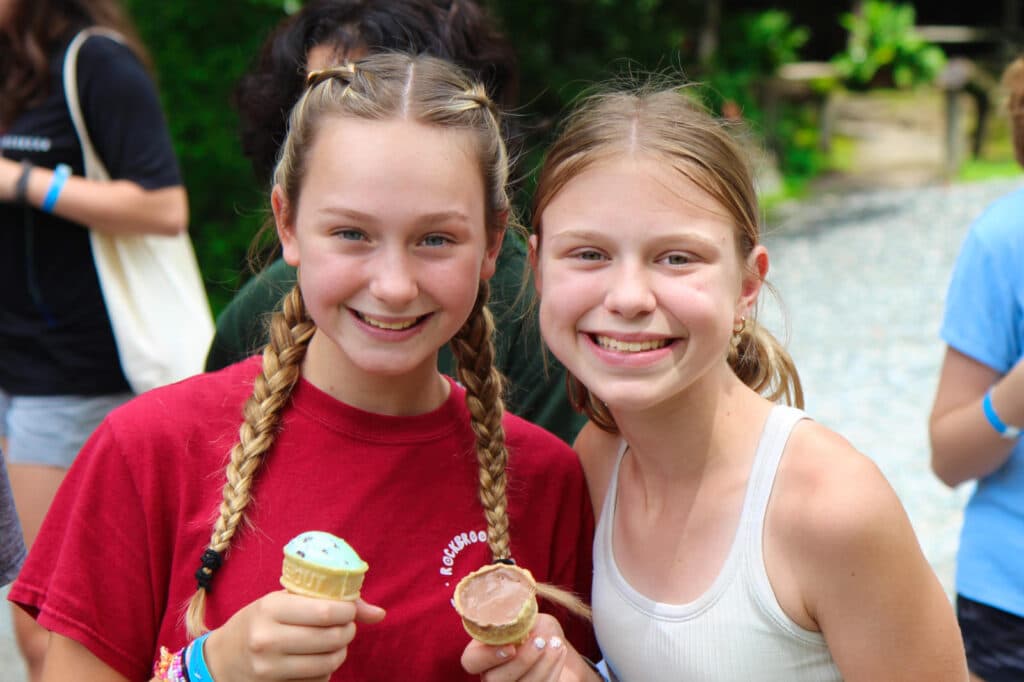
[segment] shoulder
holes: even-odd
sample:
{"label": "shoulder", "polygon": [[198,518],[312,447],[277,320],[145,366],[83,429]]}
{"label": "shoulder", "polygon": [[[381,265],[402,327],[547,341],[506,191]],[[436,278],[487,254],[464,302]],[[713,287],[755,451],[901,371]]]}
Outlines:
{"label": "shoulder", "polygon": [[81,45],[79,56],[79,69],[113,69],[117,74],[127,70],[134,71],[145,71],[138,57],[128,45],[107,35],[99,34],[94,34],[88,36]]}
{"label": "shoulder", "polygon": [[155,90],[148,73],[136,54],[125,44],[105,35],[90,35],[82,44],[78,55],[77,72],[83,94],[95,91],[105,97],[113,97],[126,98],[133,101],[141,96],[147,96]]}
{"label": "shoulder", "polygon": [[872,573],[885,569],[885,563],[916,547],[916,539],[905,512],[895,492],[875,463],[857,450],[842,436],[815,422],[804,420],[796,426],[788,444],[778,473],[769,508],[769,521],[774,537],[780,538],[788,563],[805,576],[804,584],[830,580],[841,573],[852,572]]}
{"label": "shoulder", "polygon": [[1002,249],[1020,242],[1024,236],[1024,221],[1020,218],[1024,210],[1024,187],[1013,192],[1003,196],[988,205],[984,211],[971,226],[968,238],[976,240],[990,249]]}
{"label": "shoulder", "polygon": [[574,479],[582,479],[582,470],[575,452],[561,439],[545,429],[514,414],[506,413],[503,419],[503,424],[510,460],[510,469],[525,473],[527,469],[536,470],[550,476],[567,476]]}
{"label": "shoulder", "polygon": [[124,436],[152,439],[163,437],[187,438],[188,434],[215,430],[222,424],[236,431],[242,420],[242,406],[251,393],[254,380],[261,368],[261,358],[253,357],[218,371],[199,374],[176,383],[150,390],[111,412],[107,420],[114,431]]}
{"label": "shoulder", "polygon": [[571,447],[559,438],[547,430],[510,412],[506,412],[503,416],[503,425],[507,442],[510,448],[514,450],[516,454],[534,453],[552,457],[577,459]]}
{"label": "shoulder", "polygon": [[900,506],[894,492],[882,473],[872,460],[858,451],[841,435],[811,420],[803,420],[797,424],[788,442],[778,473],[772,504],[783,516],[787,526],[829,542],[842,542],[859,533],[870,531],[878,516],[890,513]]}

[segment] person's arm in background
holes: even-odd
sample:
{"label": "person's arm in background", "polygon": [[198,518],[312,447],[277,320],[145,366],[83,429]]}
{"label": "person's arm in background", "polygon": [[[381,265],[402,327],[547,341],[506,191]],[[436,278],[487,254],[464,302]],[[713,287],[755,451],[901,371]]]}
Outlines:
{"label": "person's arm in background", "polygon": [[259,352],[268,341],[268,330],[267,323],[270,315],[280,308],[281,299],[295,285],[297,271],[279,258],[258,274],[251,278],[238,292],[217,318],[216,331],[206,361],[205,371],[213,371],[227,366]]}
{"label": "person's arm in background", "polygon": [[983,396],[991,387],[991,402],[996,414],[1005,425],[1024,427],[1024,360],[1019,361],[1008,374],[1001,377],[996,370],[952,348],[947,348],[930,421],[930,434],[932,450],[932,467],[939,478],[949,486],[955,486],[963,482],[984,477],[999,469],[1006,461],[1019,439],[1012,440],[1001,437],[985,417],[982,405]]}
{"label": "person's arm in background", "polygon": [[[174,235],[186,230],[188,223],[188,204],[185,189],[179,186],[148,190],[129,180],[98,181],[79,176],[71,176],[66,181],[53,210],[54,214],[87,227],[110,233],[145,233]],[[28,204],[36,208],[41,208],[55,176],[54,170],[34,165],[28,175],[25,198]],[[13,160],[0,158],[0,201],[14,201],[16,185],[24,168]]]}
{"label": "person's arm in background", "polygon": [[948,346],[929,423],[932,454],[932,468],[940,479],[951,486],[992,474],[1003,465],[1018,442],[1001,437],[986,417],[982,400],[989,389],[992,405],[1001,422],[1010,426],[1024,426],[1024,279],[1020,266],[1024,258],[1024,224],[1019,220],[1024,204],[1024,191],[1019,191],[996,202],[972,225],[958,256],[949,287],[941,333]]}
{"label": "person's arm in background", "polygon": [[[130,48],[105,37],[91,37],[83,44],[78,59],[78,93],[85,124],[95,149],[112,178],[107,182],[74,175],[67,178],[52,208],[54,214],[89,228],[109,233],[141,233],[174,235],[187,230],[189,213],[186,191],[182,184],[169,133],[154,83]],[[55,170],[41,166],[30,166],[26,179],[24,199],[33,207],[41,208],[54,183]],[[10,159],[0,159],[0,201],[13,201],[25,167]]]}

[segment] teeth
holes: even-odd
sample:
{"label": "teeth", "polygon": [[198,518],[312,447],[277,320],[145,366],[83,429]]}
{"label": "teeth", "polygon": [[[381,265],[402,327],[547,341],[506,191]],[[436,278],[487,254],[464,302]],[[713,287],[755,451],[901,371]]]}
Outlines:
{"label": "teeth", "polygon": [[621,341],[605,336],[597,335],[596,340],[601,347],[608,350],[619,352],[639,352],[648,351],[664,347],[668,342],[664,339],[636,342],[627,342]]}
{"label": "teeth", "polygon": [[362,314],[359,315],[361,320],[374,327],[387,330],[402,330],[410,328],[416,324],[418,318],[407,321],[391,323],[375,319]]}

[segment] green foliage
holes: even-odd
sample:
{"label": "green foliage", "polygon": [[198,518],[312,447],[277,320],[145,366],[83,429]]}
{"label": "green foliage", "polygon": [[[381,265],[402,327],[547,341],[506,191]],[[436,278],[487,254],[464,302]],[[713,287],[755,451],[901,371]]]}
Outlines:
{"label": "green foliage", "polygon": [[833,62],[843,78],[846,85],[852,89],[864,89],[878,85],[893,85],[901,89],[931,83],[945,65],[945,55],[941,49],[925,40],[914,31],[915,11],[911,4],[896,4],[879,0],[866,0],[859,13],[846,13],[841,18],[841,25],[848,30],[848,45],[846,50],[835,57]]}
{"label": "green foliage", "polygon": [[[529,176],[539,163],[557,121],[570,101],[594,84],[622,74],[669,73],[675,78],[704,82],[710,105],[720,113],[726,103],[735,103],[755,132],[763,120],[757,95],[759,83],[781,65],[796,58],[808,31],[793,25],[787,13],[775,11],[737,15],[725,13],[718,40],[719,52],[712,60],[700,60],[698,44],[708,5],[702,0],[482,0],[515,45],[520,59],[521,85],[519,120],[527,138],[520,174]],[[237,82],[250,65],[265,37],[282,18],[302,5],[300,0],[181,0],[159,3],[142,0],[124,0],[153,56],[161,94],[189,195],[192,235],[214,310],[219,312],[248,275],[245,252],[268,213],[268,188],[257,179],[239,150],[237,117],[230,98]],[[795,156],[782,162],[796,168],[811,167],[798,141],[808,139],[803,113],[784,114],[783,134],[797,142]],[[529,193],[519,192],[519,206],[529,203]]]}
{"label": "green foliage", "polygon": [[746,124],[764,136],[771,134],[779,155],[780,168],[786,173],[800,177],[809,177],[819,170],[822,157],[817,148],[817,122],[812,111],[805,106],[791,104],[780,106],[772,131],[764,130],[767,123],[762,107],[766,93],[764,87],[783,65],[797,61],[810,33],[806,27],[794,24],[790,15],[780,10],[742,13],[729,17],[722,26],[719,48],[707,77],[707,102],[715,111],[729,115],[740,111]]}
{"label": "green foliage", "polygon": [[267,33],[284,15],[282,0],[233,0],[229,2],[152,2],[145,0],[125,1],[154,60],[159,88],[189,196],[191,215],[190,231],[214,310],[222,308],[246,275],[245,255],[248,245],[263,220],[267,198],[267,189],[257,182],[247,161],[241,154],[237,134],[237,116],[230,97],[238,78],[245,72]]}

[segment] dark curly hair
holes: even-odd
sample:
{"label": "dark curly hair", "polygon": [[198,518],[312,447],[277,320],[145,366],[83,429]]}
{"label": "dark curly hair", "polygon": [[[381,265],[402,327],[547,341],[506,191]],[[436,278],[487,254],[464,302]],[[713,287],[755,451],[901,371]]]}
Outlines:
{"label": "dark curly hair", "polygon": [[[466,69],[485,85],[490,97],[504,109],[513,107],[518,97],[518,65],[512,46],[479,5],[469,0],[311,0],[298,12],[281,23],[266,40],[251,70],[240,80],[235,93],[235,104],[239,113],[242,150],[261,181],[269,181],[285,134],[288,114],[304,89],[307,55],[313,47],[324,45],[334,46],[340,55],[352,50],[378,51],[393,50],[430,55],[451,61]],[[511,130],[505,128],[506,138],[512,138]]]}

